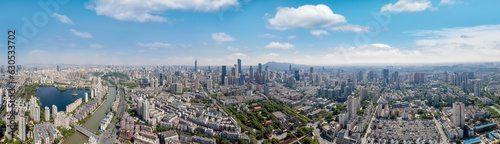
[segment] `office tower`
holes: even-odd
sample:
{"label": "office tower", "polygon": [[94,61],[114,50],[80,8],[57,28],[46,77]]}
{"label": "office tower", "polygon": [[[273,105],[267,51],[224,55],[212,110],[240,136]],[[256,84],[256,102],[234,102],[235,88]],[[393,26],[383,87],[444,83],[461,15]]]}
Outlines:
{"label": "office tower", "polygon": [[57,69],[55,69],[59,72],[60,72],[60,68],[58,64],[57,67]]}
{"label": "office tower", "polygon": [[197,72],[197,59],[195,59],[194,72]]}
{"label": "office tower", "polygon": [[464,108],[465,110],[465,105],[463,103],[459,102],[455,102],[454,104],[453,102],[453,121],[455,124],[457,126],[462,128],[465,124],[465,113]]}
{"label": "office tower", "polygon": [[368,97],[368,88],[364,88],[361,90],[361,94],[360,95],[362,100],[366,100]]}
{"label": "office tower", "polygon": [[389,83],[389,70],[387,69],[383,69],[383,81],[384,79],[383,84],[386,85]]}
{"label": "office tower", "polygon": [[26,118],[21,116],[19,117],[18,130],[19,139],[22,141],[26,141]]}
{"label": "office tower", "polygon": [[252,81],[254,79],[253,68],[254,67],[250,66],[249,71],[249,80]]}
{"label": "office tower", "polygon": [[350,96],[349,95],[348,100],[347,106],[349,115],[349,119],[351,119],[355,118],[359,109],[359,102],[358,98],[355,98],[354,96]]}
{"label": "office tower", "polygon": [[269,71],[269,67],[267,65],[265,68],[265,72],[264,76],[265,82],[267,82],[269,78],[269,73],[270,75]]}
{"label": "office tower", "polygon": [[261,76],[262,76],[262,65],[260,62],[258,65],[258,69],[257,73]]}
{"label": "office tower", "polygon": [[221,68],[221,85],[224,85],[225,84],[224,79],[226,75],[226,67],[224,64]]}
{"label": "office tower", "polygon": [[299,72],[298,70],[295,70],[294,76],[296,81],[300,81],[300,77]]}
{"label": "office tower", "polygon": [[448,77],[448,73],[445,71],[443,75],[443,79],[445,83],[449,82]]}
{"label": "office tower", "polygon": [[58,110],[56,105],[52,105],[52,111],[53,117],[55,120],[56,117],[56,113],[57,115]]}
{"label": "office tower", "polygon": [[449,93],[446,94],[447,102],[450,106],[453,104],[453,96]]}
{"label": "office tower", "polygon": [[475,85],[474,83],[474,96],[479,97],[481,97],[481,91],[480,84],[476,83]]}
{"label": "office tower", "polygon": [[182,93],[183,85],[179,83],[173,83],[175,84],[171,85],[170,89],[172,93]]}
{"label": "office tower", "polygon": [[233,69],[234,71],[233,72],[233,76],[237,78],[238,76],[239,78],[239,73],[238,66],[239,65],[235,64]]}
{"label": "office tower", "polygon": [[84,93],[85,101],[86,102],[88,102],[88,93],[86,92]]}
{"label": "office tower", "polygon": [[50,121],[50,110],[48,106],[45,106],[45,121]]}
{"label": "office tower", "polygon": [[310,67],[310,74],[312,74],[314,70],[313,67]]}
{"label": "office tower", "polygon": [[292,70],[292,67],[290,63],[289,67],[289,71],[291,74]]}
{"label": "office tower", "polygon": [[290,88],[294,88],[295,86],[295,78],[293,77],[289,77],[288,83],[288,87]]}
{"label": "office tower", "polygon": [[395,71],[394,75],[394,79],[396,84],[396,88],[398,88],[399,90],[400,86],[399,73],[398,71]]}
{"label": "office tower", "polygon": [[241,59],[239,59],[237,60],[238,66],[238,74],[241,75],[242,74],[241,65]]}
{"label": "office tower", "polygon": [[209,78],[207,81],[207,90],[212,90],[213,88],[213,83],[211,79]]}
{"label": "office tower", "polygon": [[165,84],[163,82],[164,78],[162,73],[160,73],[159,76],[159,85],[163,86]]}
{"label": "office tower", "polygon": [[149,117],[149,103],[147,99],[143,102],[142,107],[142,111],[143,109],[142,115],[143,113],[142,118],[143,120],[147,122]]}
{"label": "office tower", "polygon": [[368,78],[370,81],[373,80],[374,76],[374,72],[370,70],[368,73]]}

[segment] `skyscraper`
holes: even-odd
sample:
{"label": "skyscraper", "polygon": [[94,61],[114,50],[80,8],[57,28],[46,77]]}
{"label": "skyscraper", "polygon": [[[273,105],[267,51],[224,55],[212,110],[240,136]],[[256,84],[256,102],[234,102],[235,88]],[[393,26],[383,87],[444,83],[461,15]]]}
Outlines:
{"label": "skyscraper", "polygon": [[262,76],[262,65],[260,62],[258,65],[258,69],[257,73],[261,76]]}
{"label": "skyscraper", "polygon": [[225,84],[224,79],[226,75],[226,67],[224,64],[221,69],[221,85],[224,85]]}
{"label": "skyscraper", "polygon": [[351,119],[355,118],[358,112],[359,108],[359,102],[358,98],[353,97],[355,96],[350,96],[349,95],[348,100],[347,106],[349,115],[349,119]]}
{"label": "skyscraper", "polygon": [[143,112],[142,111],[143,116],[142,114],[142,119],[147,122],[149,117],[149,104],[148,100],[144,100],[142,104],[142,108]]}
{"label": "skyscraper", "polygon": [[453,105],[453,121],[455,124],[457,126],[462,128],[465,124],[465,113],[464,108],[465,110],[465,105],[463,103],[459,102],[455,102]]}
{"label": "skyscraper", "polygon": [[383,69],[383,81],[384,79],[383,84],[386,85],[389,83],[389,69]]}
{"label": "skyscraper", "polygon": [[59,73],[60,72],[60,68],[58,64],[56,69]]}
{"label": "skyscraper", "polygon": [[197,72],[197,59],[195,59],[194,72]]}
{"label": "skyscraper", "polygon": [[56,117],[56,113],[57,115],[58,110],[56,105],[52,105],[52,111],[53,117],[55,120]]}
{"label": "skyscraper", "polygon": [[45,106],[45,121],[50,121],[50,110],[48,106]]}
{"label": "skyscraper", "polygon": [[298,70],[295,70],[294,77],[295,75],[295,80],[298,81],[300,81],[300,77],[299,72]]}
{"label": "skyscraper", "polygon": [[443,79],[446,84],[449,80],[448,79],[448,73],[445,71],[443,75]]}
{"label": "skyscraper", "polygon": [[21,116],[19,117],[18,130],[19,139],[22,141],[26,141],[26,118]]}
{"label": "skyscraper", "polygon": [[250,66],[249,71],[249,80],[252,81],[254,79],[253,68],[254,67]]}
{"label": "skyscraper", "polygon": [[241,65],[241,59],[239,59],[237,60],[238,66],[238,74],[241,75],[242,74]]}

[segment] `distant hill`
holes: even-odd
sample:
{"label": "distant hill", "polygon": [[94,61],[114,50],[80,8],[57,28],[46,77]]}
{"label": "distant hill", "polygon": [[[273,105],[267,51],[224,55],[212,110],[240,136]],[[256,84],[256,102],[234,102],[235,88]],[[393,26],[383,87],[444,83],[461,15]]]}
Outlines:
{"label": "distant hill", "polygon": [[290,65],[293,67],[291,68],[300,68],[298,69],[304,68],[308,68],[311,66],[306,65],[290,63],[283,63],[271,61],[272,62],[268,62],[264,64],[263,63],[263,68],[261,69],[263,69],[267,66],[272,70],[288,70]]}

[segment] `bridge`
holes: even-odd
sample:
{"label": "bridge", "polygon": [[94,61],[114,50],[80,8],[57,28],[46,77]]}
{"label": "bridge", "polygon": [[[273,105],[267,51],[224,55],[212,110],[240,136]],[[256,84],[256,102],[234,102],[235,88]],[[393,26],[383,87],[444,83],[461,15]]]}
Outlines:
{"label": "bridge", "polygon": [[98,139],[99,137],[93,132],[72,122],[71,121],[71,125],[74,126],[77,131],[90,138],[91,137]]}

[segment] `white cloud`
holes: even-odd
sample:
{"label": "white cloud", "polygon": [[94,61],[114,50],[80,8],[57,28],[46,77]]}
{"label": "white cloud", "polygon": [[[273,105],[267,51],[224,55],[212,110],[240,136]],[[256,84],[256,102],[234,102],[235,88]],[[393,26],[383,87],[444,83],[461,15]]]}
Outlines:
{"label": "white cloud", "polygon": [[228,46],[227,49],[228,50],[232,52],[235,52],[239,50],[240,49],[230,46]]}
{"label": "white cloud", "polygon": [[245,54],[241,53],[234,53],[232,54],[227,56],[228,61],[229,60],[242,59],[246,59],[247,56]]}
{"label": "white cloud", "polygon": [[90,48],[99,49],[103,47],[101,44],[95,43],[94,44],[90,44],[89,46]]}
{"label": "white cloud", "polygon": [[136,43],[136,46],[144,48],[147,48],[151,50],[154,50],[162,48],[173,48],[173,46],[171,44],[158,42],[155,42],[151,43]]}
{"label": "white cloud", "polygon": [[276,49],[291,50],[295,49],[295,46],[291,44],[287,43],[272,42],[270,43],[263,48],[272,49]]}
{"label": "white cloud", "polygon": [[429,8],[431,8],[432,3],[428,0],[399,0],[399,1],[393,4],[391,3],[385,5],[381,8],[381,12],[387,11],[389,12],[393,12],[397,13],[402,12],[412,12],[423,11]]}
{"label": "white cloud", "polygon": [[462,1],[452,0],[441,0],[439,4],[440,5],[452,5],[462,3]]}
{"label": "white cloud", "polygon": [[74,29],[70,29],[70,30],[74,35],[78,37],[87,39],[92,38],[92,35],[90,33],[86,32],[80,32]]}
{"label": "white cloud", "polygon": [[224,42],[227,42],[236,41],[236,38],[233,37],[223,32],[218,32],[220,33],[214,33],[211,35],[212,39],[216,41],[219,45],[220,44]]}
{"label": "white cloud", "polygon": [[264,54],[263,57],[272,58],[276,58],[280,56],[279,54],[275,53],[267,53],[269,54]]}
{"label": "white cloud", "polygon": [[329,33],[327,31],[323,30],[311,30],[310,33],[311,34],[318,38],[318,39],[322,39],[321,35],[329,35]]}
{"label": "white cloud", "polygon": [[313,28],[322,27],[322,28],[340,24],[346,23],[346,20],[344,16],[338,14],[334,14],[328,6],[321,4],[317,5],[304,5],[297,8],[289,7],[279,7],[274,17],[267,19],[268,24],[268,28],[280,30],[284,30],[296,28]]}
{"label": "white cloud", "polygon": [[56,13],[55,13],[51,16],[53,17],[57,20],[62,23],[73,25],[74,25],[74,22],[69,18],[67,16]]}
{"label": "white cloud", "polygon": [[206,46],[210,44],[206,42],[204,42],[203,41],[202,45]]}
{"label": "white cloud", "polygon": [[33,56],[43,56],[48,54],[48,52],[43,50],[33,50],[29,51],[28,55]]}
{"label": "white cloud", "polygon": [[369,31],[370,27],[357,25],[347,24],[346,25],[331,27],[330,30],[334,31],[349,32],[353,32],[358,33],[365,32]]}
{"label": "white cloud", "polygon": [[258,35],[258,37],[263,38],[277,38],[277,36],[267,33],[266,34],[260,35]]}
{"label": "white cloud", "polygon": [[239,8],[240,4],[237,0],[166,0],[125,0],[127,1],[119,0],[93,0],[88,4],[87,3],[86,8],[95,11],[97,15],[101,15],[113,18],[122,21],[145,22],[166,22],[168,19],[160,15],[165,11],[178,10],[183,11],[206,12],[215,12],[221,10],[232,8]]}
{"label": "white cloud", "polygon": [[287,39],[289,40],[293,40],[297,38],[296,36],[288,36]]}

